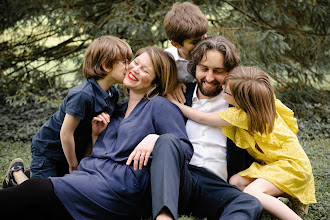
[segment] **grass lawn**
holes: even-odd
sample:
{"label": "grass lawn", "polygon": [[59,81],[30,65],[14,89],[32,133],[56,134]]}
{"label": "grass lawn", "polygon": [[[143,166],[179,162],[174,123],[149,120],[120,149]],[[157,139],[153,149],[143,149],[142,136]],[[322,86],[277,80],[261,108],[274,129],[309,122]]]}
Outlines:
{"label": "grass lawn", "polygon": [[[318,203],[310,205],[309,210],[308,216],[302,219],[315,220],[326,220],[330,219],[330,177],[329,173],[330,167],[330,152],[329,148],[330,144],[330,140],[328,137],[327,139],[305,140],[300,140],[301,144],[304,148],[311,161],[315,180],[316,196]],[[31,158],[30,147],[31,143],[15,142],[8,142],[0,141],[0,171],[1,185],[5,173],[11,160],[16,157],[21,157],[25,162],[27,168],[30,164]],[[265,213],[262,219],[266,220],[277,219]],[[197,220],[197,218],[182,216],[179,220]]]}

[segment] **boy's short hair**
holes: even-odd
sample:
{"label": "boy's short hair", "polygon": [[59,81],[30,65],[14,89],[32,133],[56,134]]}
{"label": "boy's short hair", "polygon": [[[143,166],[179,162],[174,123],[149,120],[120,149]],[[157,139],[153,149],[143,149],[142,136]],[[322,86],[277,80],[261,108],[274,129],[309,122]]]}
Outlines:
{"label": "boy's short hair", "polygon": [[83,75],[86,79],[91,78],[99,79],[103,78],[108,74],[106,70],[103,69],[102,65],[105,65],[106,68],[112,68],[115,63],[120,59],[126,59],[131,60],[132,56],[132,52],[131,48],[129,44],[115,36],[108,35],[106,36],[102,36],[93,41],[87,49],[84,56],[83,71]]}
{"label": "boy's short hair", "polygon": [[199,7],[189,2],[185,2],[183,3],[175,3],[172,7],[170,11],[166,14],[163,25],[166,34],[169,40],[173,41],[183,46],[183,41],[187,39],[200,37],[207,33],[208,29],[208,20],[202,12]]}

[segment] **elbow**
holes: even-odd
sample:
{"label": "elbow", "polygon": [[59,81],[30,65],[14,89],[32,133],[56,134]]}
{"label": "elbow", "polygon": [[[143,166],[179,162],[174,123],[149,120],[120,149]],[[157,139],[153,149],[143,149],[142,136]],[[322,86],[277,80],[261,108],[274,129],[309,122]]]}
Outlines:
{"label": "elbow", "polygon": [[64,132],[62,128],[60,131],[60,139],[62,140],[65,136],[65,130]]}
{"label": "elbow", "polygon": [[63,140],[67,139],[71,136],[73,136],[73,133],[71,133],[63,129],[61,129],[60,132],[60,139]]}

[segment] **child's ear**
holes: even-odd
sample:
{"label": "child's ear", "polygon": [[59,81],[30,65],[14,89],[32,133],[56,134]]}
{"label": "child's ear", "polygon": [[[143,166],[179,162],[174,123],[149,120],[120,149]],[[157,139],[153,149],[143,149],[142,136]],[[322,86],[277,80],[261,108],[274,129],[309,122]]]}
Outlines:
{"label": "child's ear", "polygon": [[177,48],[178,49],[180,49],[182,47],[179,43],[172,41],[171,40],[171,45]]}
{"label": "child's ear", "polygon": [[104,62],[102,65],[103,70],[107,72],[110,72],[111,70],[111,68],[107,67],[106,66]]}

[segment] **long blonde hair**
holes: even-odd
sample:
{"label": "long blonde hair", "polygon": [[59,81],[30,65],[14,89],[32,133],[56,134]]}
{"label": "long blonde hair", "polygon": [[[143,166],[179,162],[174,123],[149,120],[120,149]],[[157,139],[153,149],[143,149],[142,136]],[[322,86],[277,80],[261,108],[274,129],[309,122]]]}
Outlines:
{"label": "long blonde hair", "polygon": [[240,108],[247,113],[248,119],[248,130],[253,133],[258,132],[262,134],[265,133],[269,133],[273,131],[276,114],[274,91],[267,74],[263,71],[255,67],[248,67],[238,66],[231,71],[225,79],[224,82],[230,89],[234,99],[239,107]]}

